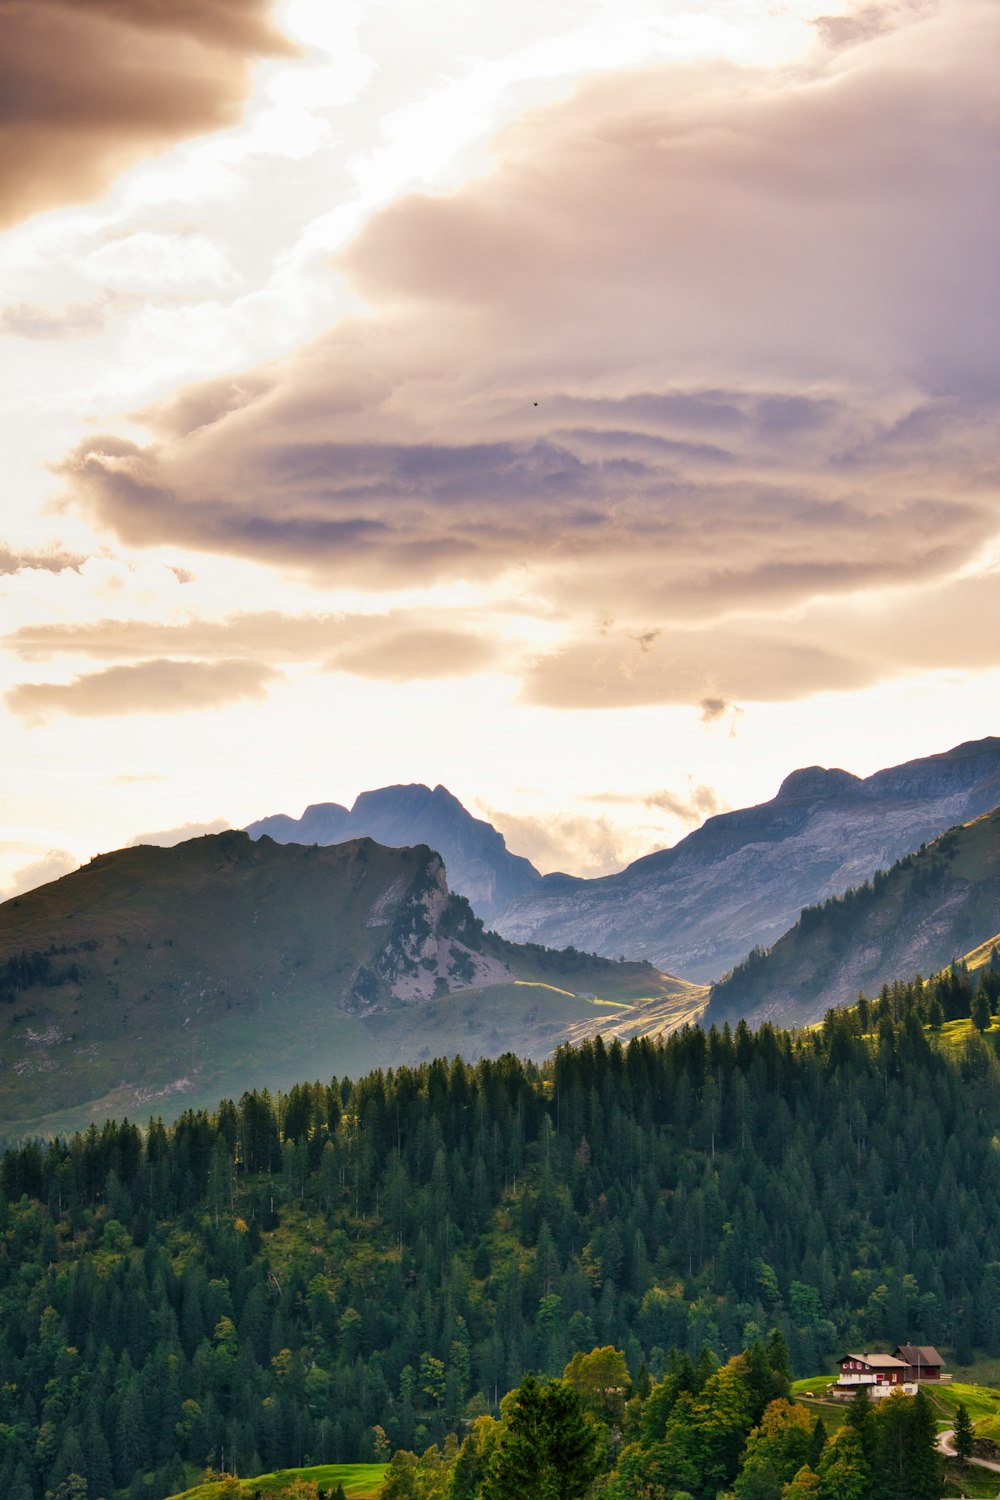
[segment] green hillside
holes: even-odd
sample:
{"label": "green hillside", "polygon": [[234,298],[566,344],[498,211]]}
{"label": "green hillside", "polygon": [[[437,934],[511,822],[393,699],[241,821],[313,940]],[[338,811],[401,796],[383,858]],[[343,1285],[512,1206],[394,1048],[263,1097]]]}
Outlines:
{"label": "green hillside", "polygon": [[331,1494],[340,1485],[347,1500],[375,1500],[380,1491],[386,1470],[386,1464],[328,1464],[281,1470],[241,1480],[237,1491],[231,1482],[209,1481],[195,1485],[169,1500],[236,1500],[237,1495],[248,1498],[260,1496],[260,1500],[295,1500],[295,1492],[314,1485]]}
{"label": "green hillside", "polygon": [[282,845],[234,832],[187,841],[173,848],[143,847],[102,855],[77,872],[0,905],[0,1135],[71,1130],[110,1116],[174,1118],[182,1110],[254,1088],[288,1089],[300,1078],[352,1075],[438,1053],[495,1054],[508,1050],[540,1058],[581,1027],[586,1035],[622,1007],[637,1025],[645,1003],[654,1005],[649,1029],[659,1029],[675,1004],[680,1020],[697,1013],[707,993],[651,967],[508,943],[483,929],[463,898],[449,895],[440,859],[427,848],[386,849],[366,839],[328,847]]}
{"label": "green hillside", "polygon": [[861,989],[871,995],[900,973],[935,973],[966,952],[986,950],[980,962],[986,962],[993,939],[984,945],[984,935],[997,932],[1000,921],[1000,808],[967,824],[954,828],[858,888],[802,912],[797,923],[768,950],[756,949],[712,990],[705,1018],[720,1023],[743,1016],[754,1023],[766,1018],[784,1025],[808,1024],[819,1019],[829,1007],[851,1003]]}

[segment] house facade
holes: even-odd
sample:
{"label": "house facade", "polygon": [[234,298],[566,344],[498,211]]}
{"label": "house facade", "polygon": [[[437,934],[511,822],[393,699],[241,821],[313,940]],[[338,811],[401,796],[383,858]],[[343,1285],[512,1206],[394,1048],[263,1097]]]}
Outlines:
{"label": "house facade", "polygon": [[950,1376],[942,1372],[943,1362],[939,1353],[931,1346],[899,1345],[892,1355],[872,1352],[849,1353],[838,1360],[839,1376],[829,1390],[831,1396],[849,1400],[861,1387],[876,1400],[902,1390],[908,1394],[915,1394],[921,1382],[951,1380]]}
{"label": "house facade", "polygon": [[892,1355],[866,1352],[845,1354],[838,1362],[840,1373],[836,1383],[830,1388],[829,1395],[849,1399],[861,1388],[866,1389],[869,1395],[877,1398],[907,1388],[907,1362]]}

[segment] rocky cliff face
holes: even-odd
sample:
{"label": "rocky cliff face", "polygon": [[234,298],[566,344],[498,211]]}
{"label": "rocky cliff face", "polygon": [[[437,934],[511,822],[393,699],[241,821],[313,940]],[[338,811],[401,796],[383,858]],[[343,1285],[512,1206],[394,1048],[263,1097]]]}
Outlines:
{"label": "rocky cliff face", "polygon": [[615,876],[590,881],[549,875],[495,918],[496,929],[511,940],[575,946],[607,955],[649,959],[659,967],[702,982],[718,978],[756,945],[769,945],[795,922],[800,910],[856,885],[953,825],[970,820],[1000,804],[1000,739],[991,737],[861,778],[842,770],[808,767],[791,773],[770,802],[713,817],[677,845],[642,858]]}
{"label": "rocky cliff face", "polygon": [[247,830],[254,839],[266,834],[279,843],[332,845],[352,838],[369,837],[388,847],[405,847],[425,844],[439,852],[444,859],[450,889],[468,898],[478,916],[490,925],[497,913],[534,888],[542,878],[529,861],[509,853],[502,835],[485,821],[474,818],[446,788],[416,784],[388,787],[360,794],[350,810],[336,803],[312,804],[298,820],[280,813],[250,824]]}
{"label": "rocky cliff face", "polygon": [[379,894],[365,923],[367,929],[385,933],[385,944],[369,963],[360,965],[347,989],[347,1008],[364,1015],[379,1007],[387,992],[391,999],[405,1003],[428,1000],[461,988],[505,982],[515,977],[503,961],[482,952],[482,928],[469,909],[449,891],[443,862],[438,854],[429,853],[425,866],[411,885],[401,878]]}

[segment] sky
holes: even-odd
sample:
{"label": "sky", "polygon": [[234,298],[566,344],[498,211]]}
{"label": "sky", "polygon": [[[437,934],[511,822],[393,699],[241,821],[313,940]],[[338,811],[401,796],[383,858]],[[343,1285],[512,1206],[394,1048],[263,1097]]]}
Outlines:
{"label": "sky", "polygon": [[5,499],[0,517],[0,894],[9,896],[130,841],[196,834],[399,782],[443,783],[541,868],[595,875],[678,839],[715,812],[766,800],[799,765],[839,765],[860,775],[1000,730],[1000,194],[997,190],[1000,14],[994,0],[704,0],[511,0],[492,6],[435,0],[0,0],[0,413]]}

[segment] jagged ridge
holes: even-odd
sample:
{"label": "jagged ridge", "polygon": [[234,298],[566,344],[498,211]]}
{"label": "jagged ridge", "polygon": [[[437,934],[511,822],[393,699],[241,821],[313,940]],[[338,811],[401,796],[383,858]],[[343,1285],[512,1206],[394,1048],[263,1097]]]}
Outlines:
{"label": "jagged ridge", "polygon": [[801,909],[854,886],[953,825],[967,821],[1000,804],[1000,738],[988,737],[860,779],[843,770],[809,767],[791,773],[770,802],[713,817],[674,847],[645,856],[617,874],[594,881],[550,875],[496,918],[497,929],[512,940],[572,944],[604,954],[647,958],[661,968],[699,980],[717,979],[756,945],[769,945],[793,924]]}
{"label": "jagged ridge", "polygon": [[509,853],[503,836],[486,821],[474,818],[443,785],[431,789],[421,783],[386,787],[361,793],[350,810],[334,802],[309,805],[299,820],[284,814],[270,815],[247,826],[252,838],[268,835],[279,842],[328,845],[365,835],[393,848],[425,844],[443,855],[451,889],[467,897],[477,914],[489,923],[498,912],[539,883],[541,875],[527,859]]}

